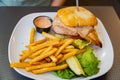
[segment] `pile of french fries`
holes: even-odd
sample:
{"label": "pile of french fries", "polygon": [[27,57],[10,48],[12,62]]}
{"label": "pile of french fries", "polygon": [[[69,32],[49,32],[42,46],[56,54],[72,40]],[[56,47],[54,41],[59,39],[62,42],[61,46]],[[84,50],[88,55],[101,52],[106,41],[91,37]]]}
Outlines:
{"label": "pile of french fries", "polygon": [[35,30],[33,27],[30,32],[30,39],[29,44],[24,47],[28,48],[26,50],[22,50],[20,56],[19,62],[14,62],[10,63],[10,67],[15,68],[22,68],[26,70],[27,71],[31,72],[35,74],[39,74],[51,71],[60,70],[68,68],[68,65],[66,63],[61,65],[58,64],[64,61],[68,58],[79,53],[82,53],[86,50],[84,49],[77,49],[72,45],[73,39],[68,39],[70,38],[64,39],[58,38],[51,34],[44,32],[42,32],[42,34],[44,37],[43,39],[35,41]]}

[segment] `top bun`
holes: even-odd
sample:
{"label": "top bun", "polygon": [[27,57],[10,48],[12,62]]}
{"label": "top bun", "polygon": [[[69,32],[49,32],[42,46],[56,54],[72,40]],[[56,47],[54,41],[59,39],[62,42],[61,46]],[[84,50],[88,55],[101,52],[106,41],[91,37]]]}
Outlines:
{"label": "top bun", "polygon": [[79,25],[80,26],[94,26],[98,24],[96,23],[98,23],[96,18],[94,14],[93,14],[89,11],[86,9],[82,7],[79,7],[79,8],[78,12],[77,9],[74,5],[73,7],[68,7],[60,9],[57,11],[57,15],[64,24],[71,27],[75,27]]}

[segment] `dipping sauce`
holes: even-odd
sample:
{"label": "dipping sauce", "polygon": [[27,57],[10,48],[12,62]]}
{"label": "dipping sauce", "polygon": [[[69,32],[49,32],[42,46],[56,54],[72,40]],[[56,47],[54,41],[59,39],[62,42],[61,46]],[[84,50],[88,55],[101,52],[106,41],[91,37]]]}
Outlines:
{"label": "dipping sauce", "polygon": [[41,33],[42,31],[49,32],[50,28],[52,25],[52,19],[46,16],[39,16],[35,18],[33,22],[36,27],[36,30]]}

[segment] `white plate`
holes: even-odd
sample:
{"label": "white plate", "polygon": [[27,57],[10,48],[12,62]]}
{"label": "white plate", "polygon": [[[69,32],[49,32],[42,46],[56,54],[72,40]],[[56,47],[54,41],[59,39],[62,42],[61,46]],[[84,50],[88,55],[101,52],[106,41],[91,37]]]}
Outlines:
{"label": "white plate", "polygon": [[[21,50],[26,49],[25,46],[26,45],[29,43],[29,34],[32,27],[34,27],[33,20],[36,17],[41,15],[41,16],[43,15],[48,16],[52,18],[57,14],[54,12],[44,12],[42,13],[35,13],[29,14],[20,19],[20,20],[15,27],[13,31],[9,42],[8,51],[9,60],[10,64],[12,62],[18,62],[20,57],[19,55],[21,52]],[[99,73],[90,77],[85,78],[81,77],[76,78],[73,80],[86,80],[95,78],[100,76],[104,74],[109,71],[112,66],[113,62],[113,59],[114,57],[112,45],[108,35],[101,21],[98,18],[97,33],[99,33],[99,38],[101,39],[103,46],[103,47],[98,49],[97,47],[94,51],[95,53],[95,54],[101,61],[100,66],[99,64],[100,69]],[[63,79],[59,78],[51,73],[50,72],[43,74],[35,75],[22,69],[14,68],[17,72],[25,76],[33,79],[42,80],[61,80]],[[41,34],[37,33],[36,38],[37,39],[39,39],[43,37]]]}

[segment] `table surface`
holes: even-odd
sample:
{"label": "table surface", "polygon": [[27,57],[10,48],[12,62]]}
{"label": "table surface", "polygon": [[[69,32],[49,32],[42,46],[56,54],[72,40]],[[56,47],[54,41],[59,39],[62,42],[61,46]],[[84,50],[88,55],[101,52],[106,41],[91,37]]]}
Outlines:
{"label": "table surface", "polygon": [[[57,11],[60,7],[0,7],[0,80],[30,80],[30,79],[19,74],[14,70],[9,67],[8,54],[8,45],[9,41],[12,31],[19,20],[24,16],[30,13],[41,12],[53,12]],[[103,23],[107,31],[112,42],[112,43],[114,50],[114,62],[112,67],[109,72],[108,72],[104,75],[93,80],[119,80],[120,78],[120,46],[120,34],[119,36],[120,30],[119,32],[120,25],[120,21],[113,7],[111,6],[84,6],[88,9],[94,13]]]}

